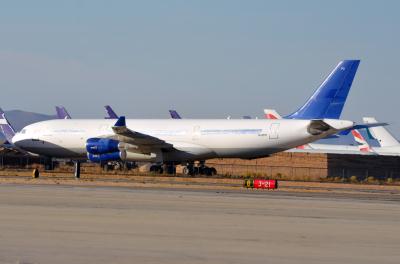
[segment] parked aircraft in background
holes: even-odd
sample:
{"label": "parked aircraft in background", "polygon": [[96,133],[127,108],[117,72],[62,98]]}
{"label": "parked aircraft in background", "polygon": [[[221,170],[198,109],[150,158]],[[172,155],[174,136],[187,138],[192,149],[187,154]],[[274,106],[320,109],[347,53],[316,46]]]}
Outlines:
{"label": "parked aircraft in background", "polygon": [[[179,113],[175,110],[169,110],[170,115],[172,119],[182,119],[182,118]],[[251,116],[244,116],[241,118],[246,119],[251,119]],[[227,119],[231,119],[230,115],[229,117],[228,115]]]}
{"label": "parked aircraft in background", "polygon": [[[373,151],[380,155],[391,156],[400,156],[400,143],[386,128],[382,127],[373,127],[369,128],[368,129],[369,133],[372,137],[372,138],[376,139],[380,146],[378,147],[372,147]],[[373,117],[364,117],[363,120],[366,124],[376,123],[378,121]]]}
{"label": "parked aircraft in background", "polygon": [[[5,139],[5,141],[1,143],[2,146],[8,149],[12,149],[17,151],[23,154],[27,154],[36,156],[36,154],[27,152],[22,149],[19,148],[12,143],[12,139],[15,135],[17,133],[15,129],[11,123],[8,120],[4,111],[0,108],[0,132],[4,135]],[[71,119],[71,118],[64,106],[55,106],[56,110],[57,118],[60,119]]]}
{"label": "parked aircraft in background", "polygon": [[2,147],[6,149],[16,151],[24,155],[26,155],[37,156],[37,155],[28,151],[22,150],[24,149],[19,148],[12,143],[12,140],[16,133],[15,129],[14,128],[9,122],[6,117],[6,115],[4,111],[0,108],[0,131],[4,136],[6,140],[1,144]]}
{"label": "parked aircraft in background", "polygon": [[181,117],[176,110],[169,110],[170,115],[172,119],[182,119]]}
{"label": "parked aircraft in background", "polygon": [[65,107],[61,106],[55,106],[58,119],[71,119],[71,117]]}
{"label": "parked aircraft in background", "polygon": [[[65,107],[61,106],[55,106],[58,119],[71,119],[71,117]],[[106,119],[118,119],[118,116],[111,107],[112,106],[107,105],[105,107],[104,105],[107,115],[109,115],[104,118]]]}
{"label": "parked aircraft in background", "polygon": [[[227,119],[217,120],[197,120],[191,119],[173,120],[126,120],[121,116],[115,124],[113,120],[51,120],[37,123],[27,126],[13,137],[13,143],[26,150],[43,155],[73,159],[80,161],[88,159],[93,162],[105,162],[114,160],[133,161],[148,161],[163,164],[170,170],[177,163],[184,163],[188,162],[186,172],[190,174],[193,170],[193,161],[202,161],[212,158],[254,158],[263,157],[320,139],[344,130],[360,127],[351,121],[343,120],[338,120],[356,71],[359,61],[341,61],[305,104],[287,119],[269,120],[242,119],[238,120]],[[76,173],[79,173],[79,162],[76,162]],[[370,127],[376,124],[370,124],[363,127]],[[209,168],[209,172],[216,171]],[[320,97],[324,100],[315,100]]]}
{"label": "parked aircraft in background", "polygon": [[9,123],[7,119],[4,111],[0,108],[0,130],[2,134],[3,134],[5,138],[5,142],[1,143],[7,145],[13,144],[12,143],[12,139],[14,136],[16,132],[15,131],[11,124]]}
{"label": "parked aircraft in background", "polygon": [[114,111],[111,107],[112,106],[107,105],[105,106],[104,107],[108,116],[105,117],[105,119],[118,119],[119,117]]}

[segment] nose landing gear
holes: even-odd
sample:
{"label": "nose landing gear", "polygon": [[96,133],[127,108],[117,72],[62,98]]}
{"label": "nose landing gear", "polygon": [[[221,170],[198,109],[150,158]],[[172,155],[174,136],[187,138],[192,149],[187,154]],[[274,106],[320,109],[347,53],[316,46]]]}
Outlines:
{"label": "nose landing gear", "polygon": [[74,161],[74,175],[76,179],[79,179],[80,177],[80,168],[81,162],[79,161]]}

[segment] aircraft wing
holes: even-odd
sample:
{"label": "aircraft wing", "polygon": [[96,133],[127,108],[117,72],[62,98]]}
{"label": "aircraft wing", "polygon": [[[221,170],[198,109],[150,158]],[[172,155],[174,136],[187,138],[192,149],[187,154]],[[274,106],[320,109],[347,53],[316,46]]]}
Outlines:
{"label": "aircraft wing", "polygon": [[116,135],[112,136],[122,142],[134,145],[140,149],[157,148],[172,148],[172,145],[156,137],[135,131],[129,129],[126,125],[125,116],[120,116],[115,124],[112,129]]}

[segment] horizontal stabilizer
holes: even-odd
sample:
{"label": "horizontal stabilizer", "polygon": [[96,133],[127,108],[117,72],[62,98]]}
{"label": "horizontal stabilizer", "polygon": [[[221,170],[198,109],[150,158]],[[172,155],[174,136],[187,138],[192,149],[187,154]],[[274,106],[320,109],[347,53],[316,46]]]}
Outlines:
{"label": "horizontal stabilizer", "polygon": [[313,135],[319,135],[329,131],[329,132],[333,131],[337,131],[337,132],[351,128],[354,126],[354,122],[346,120],[328,119],[317,119],[315,120],[311,120],[311,121],[308,128],[308,132]]}
{"label": "horizontal stabilizer", "polygon": [[387,126],[388,124],[389,123],[381,122],[375,122],[377,123],[362,124],[356,125],[355,124],[354,129],[365,129],[369,128],[380,127]]}
{"label": "horizontal stabilizer", "polygon": [[[389,125],[387,124],[389,123],[375,122],[377,123],[364,124],[354,125],[352,129],[368,129],[376,127],[381,127]],[[348,135],[351,131],[351,129],[348,130],[345,130],[340,132],[339,135]]]}
{"label": "horizontal stabilizer", "polygon": [[[372,127],[368,128],[369,136],[371,136],[378,141],[381,147],[383,147],[396,146],[400,144],[396,138],[385,128],[382,126],[374,126],[376,127]],[[377,122],[376,118],[370,117],[364,117],[362,121],[366,124],[376,124]]]}

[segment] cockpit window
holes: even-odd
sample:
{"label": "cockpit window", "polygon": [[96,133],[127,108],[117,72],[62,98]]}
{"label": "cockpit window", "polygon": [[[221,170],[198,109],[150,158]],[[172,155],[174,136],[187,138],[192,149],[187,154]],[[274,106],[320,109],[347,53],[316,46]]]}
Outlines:
{"label": "cockpit window", "polygon": [[23,134],[27,133],[26,132],[26,129],[22,129],[20,133]]}

